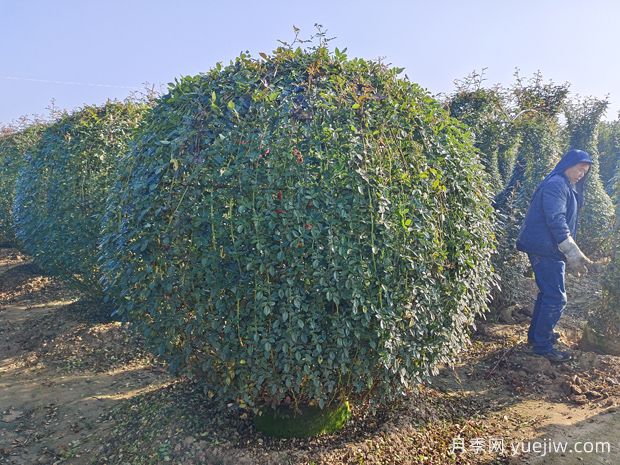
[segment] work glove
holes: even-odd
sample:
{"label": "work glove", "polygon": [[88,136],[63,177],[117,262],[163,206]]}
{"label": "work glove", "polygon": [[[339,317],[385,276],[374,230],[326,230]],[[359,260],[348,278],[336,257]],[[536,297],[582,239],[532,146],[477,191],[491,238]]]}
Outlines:
{"label": "work glove", "polygon": [[569,271],[575,275],[587,274],[588,270],[586,265],[591,265],[593,262],[586,256],[585,256],[571,236],[570,236],[558,245],[559,250],[565,255]]}

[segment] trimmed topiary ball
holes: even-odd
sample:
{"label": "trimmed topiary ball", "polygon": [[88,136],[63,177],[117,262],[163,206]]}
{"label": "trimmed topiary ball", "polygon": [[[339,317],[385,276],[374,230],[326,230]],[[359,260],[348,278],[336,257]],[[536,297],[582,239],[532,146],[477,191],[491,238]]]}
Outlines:
{"label": "trimmed topiary ball", "polygon": [[42,133],[39,143],[28,152],[17,180],[14,207],[14,214],[17,236],[25,251],[33,256],[35,263],[48,272],[60,276],[81,287],[95,293],[100,292],[97,245],[109,187],[113,183],[117,159],[126,151],[134,132],[146,110],[147,105],[131,102],[109,102],[100,107],[88,106],[72,114],[64,114]]}
{"label": "trimmed topiary ball", "polygon": [[105,287],[112,294],[118,312],[142,331],[151,347],[169,361],[171,369],[202,380],[216,399],[232,399],[254,409],[286,403],[323,407],[333,401],[364,394],[376,402],[388,401],[427,377],[438,364],[448,362],[468,343],[468,329],[485,310],[488,291],[494,279],[490,261],[494,241],[489,194],[475,149],[463,130],[426,91],[398,75],[400,71],[375,62],[349,58],[320,46],[307,50],[284,47],[257,60],[243,54],[227,67],[218,66],[206,74],[183,78],[170,87],[145,120],[132,151],[120,162],[118,180],[110,195],[102,243],[102,265]]}

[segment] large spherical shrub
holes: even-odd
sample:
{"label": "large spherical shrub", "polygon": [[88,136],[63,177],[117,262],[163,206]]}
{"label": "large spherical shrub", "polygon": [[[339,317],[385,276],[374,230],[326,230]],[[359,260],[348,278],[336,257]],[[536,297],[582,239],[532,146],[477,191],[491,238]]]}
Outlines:
{"label": "large spherical shrub", "polygon": [[38,144],[29,153],[17,179],[14,212],[17,236],[27,252],[33,255],[35,262],[45,270],[63,277],[94,292],[99,290],[98,284],[97,243],[109,188],[115,173],[115,164],[120,155],[127,150],[130,140],[146,109],[146,105],[130,102],[109,102],[100,107],[88,106],[72,114],[65,114],[44,131]]}
{"label": "large spherical shrub", "polygon": [[42,122],[33,122],[28,126],[8,131],[0,137],[0,244],[16,245],[16,240],[12,214],[16,180],[19,170],[23,163],[26,152],[35,146],[45,126]]}
{"label": "large spherical shrub", "polygon": [[115,296],[118,313],[137,324],[154,350],[167,358],[172,369],[201,378],[215,398],[234,399],[250,407],[294,401],[322,406],[336,397],[364,393],[378,401],[390,399],[427,376],[438,363],[447,362],[467,343],[467,330],[483,311],[491,280],[492,210],[473,146],[460,127],[423,88],[397,77],[399,70],[318,48],[307,51],[282,48],[258,61],[242,54],[233,64],[175,82],[145,120],[133,150],[121,161],[118,182],[111,192],[102,243],[102,269],[107,290]]}

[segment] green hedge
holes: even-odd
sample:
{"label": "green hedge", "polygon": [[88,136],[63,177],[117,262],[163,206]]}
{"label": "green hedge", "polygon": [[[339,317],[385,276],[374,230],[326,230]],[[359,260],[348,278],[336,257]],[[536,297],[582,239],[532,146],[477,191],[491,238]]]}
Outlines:
{"label": "green hedge", "polygon": [[600,155],[600,172],[603,183],[608,194],[613,198],[613,192],[614,182],[612,178],[616,172],[616,168],[620,166],[620,119],[608,122],[603,121],[599,124],[598,131],[598,151]]}
{"label": "green hedge", "polygon": [[603,287],[605,299],[605,305],[610,314],[609,320],[614,323],[609,329],[609,335],[620,336],[620,165],[616,171],[615,181],[616,185],[615,190],[615,199],[616,205],[615,214],[614,235],[612,241],[612,260],[603,281]]}
{"label": "green hedge", "polygon": [[58,275],[94,293],[99,292],[98,251],[97,245],[109,187],[113,181],[117,159],[126,151],[134,132],[147,108],[146,105],[130,102],[109,102],[100,107],[88,106],[72,114],[65,114],[43,132],[39,144],[30,152],[17,180],[14,212],[17,235],[24,248],[41,268],[52,274]]}
{"label": "green hedge", "polygon": [[495,205],[498,215],[498,253],[494,258],[494,263],[500,278],[501,289],[493,294],[492,308],[498,311],[523,302],[523,291],[527,286],[528,261],[526,255],[516,251],[516,243],[520,229],[530,204],[531,198],[537,186],[559,161],[561,153],[561,128],[557,117],[565,103],[568,92],[568,85],[554,85],[550,82],[545,83],[538,72],[531,78],[527,80],[518,79],[512,90],[513,97],[517,104],[511,117],[513,128],[520,141],[511,175],[504,189],[495,196]]}
{"label": "green hedge", "polygon": [[592,98],[576,101],[566,106],[567,127],[569,135],[569,147],[587,151],[591,156],[593,160],[585,187],[585,200],[584,207],[580,214],[577,238],[580,247],[585,254],[593,258],[598,258],[609,254],[614,216],[614,208],[611,199],[605,190],[605,186],[601,177],[598,146],[598,129],[600,125],[600,121],[608,105],[608,101]]}
{"label": "green hedge", "polygon": [[616,203],[615,220],[611,251],[611,261],[604,273],[602,281],[603,297],[600,305],[589,315],[588,324],[584,331],[584,342],[587,348],[592,348],[598,351],[620,356],[620,167],[616,170],[615,183]]}
{"label": "green hedge", "polygon": [[486,308],[485,300],[493,278],[489,260],[493,248],[492,209],[475,150],[460,126],[420,87],[396,76],[400,70],[319,48],[308,50],[282,48],[257,60],[244,54],[228,66],[176,82],[146,118],[133,150],[121,161],[117,183],[111,192],[102,242],[102,269],[107,290],[115,297],[119,314],[137,324],[154,350],[167,358],[172,369],[203,379],[212,395],[252,407],[280,404],[287,396],[299,403],[324,405],[337,397],[365,393],[380,401],[396,397],[405,386],[416,384],[467,344],[470,325]]}
{"label": "green hedge", "polygon": [[22,165],[26,154],[32,147],[36,145],[45,126],[43,123],[35,122],[24,128],[8,132],[0,137],[0,244],[12,245],[16,245],[16,240],[13,219],[13,205],[15,189],[15,185],[19,170]]}
{"label": "green hedge", "polygon": [[519,143],[519,138],[511,118],[507,91],[497,87],[491,89],[481,88],[482,76],[474,74],[459,83],[456,92],[446,101],[451,115],[467,125],[474,134],[475,146],[480,150],[481,160],[489,177],[494,194],[500,193],[511,176]]}

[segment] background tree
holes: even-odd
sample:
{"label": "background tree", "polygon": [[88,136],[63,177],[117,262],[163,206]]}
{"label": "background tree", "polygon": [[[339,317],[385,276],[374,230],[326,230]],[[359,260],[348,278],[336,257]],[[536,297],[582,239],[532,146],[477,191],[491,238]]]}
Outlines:
{"label": "background tree", "polygon": [[606,270],[603,277],[603,298],[600,306],[590,313],[583,335],[583,343],[586,347],[614,355],[620,355],[620,170],[618,170],[615,177],[616,187],[616,199],[615,221],[611,252],[611,261]]}
{"label": "background tree", "polygon": [[516,82],[512,89],[512,94],[515,102],[513,120],[514,130],[519,136],[520,143],[511,176],[503,190],[495,196],[495,206],[498,217],[498,252],[493,263],[500,277],[500,289],[493,294],[493,308],[500,309],[523,302],[523,290],[528,289],[526,278],[530,266],[526,256],[516,250],[516,241],[533,193],[540,182],[555,166],[561,155],[561,131],[558,116],[568,95],[568,84],[556,85],[551,82],[545,83],[541,74],[537,73],[527,81],[516,75]]}
{"label": "background tree", "polygon": [[569,148],[573,148],[587,151],[591,156],[594,162],[590,169],[585,189],[585,205],[581,212],[578,228],[578,240],[580,248],[588,255],[592,257],[600,257],[609,252],[609,243],[614,217],[614,211],[612,202],[605,190],[600,174],[598,147],[598,128],[602,117],[608,105],[607,100],[589,98],[566,103],[565,110],[569,140]]}
{"label": "background tree", "polygon": [[16,241],[12,211],[15,191],[15,184],[19,170],[24,162],[26,153],[37,144],[45,125],[42,121],[36,120],[23,119],[14,126],[3,128],[0,133],[0,244],[16,246]]}
{"label": "background tree", "polygon": [[43,270],[62,277],[94,294],[100,292],[97,258],[98,250],[97,245],[109,187],[113,181],[116,161],[127,149],[133,133],[146,109],[146,105],[129,102],[109,102],[102,106],[87,106],[71,114],[66,113],[42,132],[39,142],[28,153],[17,180],[14,213],[17,235],[25,250]]}
{"label": "background tree", "polygon": [[600,175],[606,191],[612,199],[615,198],[613,190],[614,184],[612,179],[614,175],[620,167],[620,119],[610,122],[604,121],[600,123],[598,134],[598,147],[600,166]]}
{"label": "background tree", "polygon": [[487,173],[494,193],[501,191],[512,172],[518,144],[517,134],[513,129],[508,99],[505,90],[498,86],[491,88],[482,88],[483,75],[474,72],[463,80],[456,82],[457,87],[456,92],[449,97],[446,103],[451,115],[464,123],[471,130],[474,140],[474,144],[480,152],[481,159]]}

